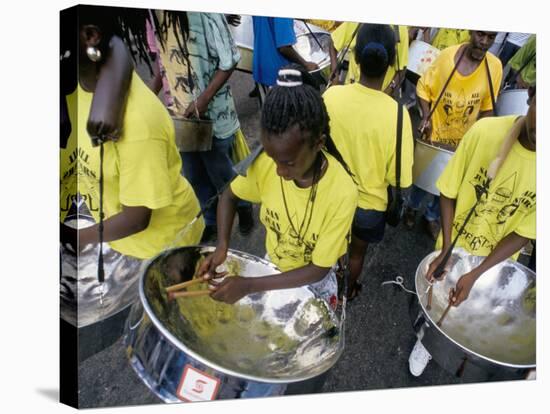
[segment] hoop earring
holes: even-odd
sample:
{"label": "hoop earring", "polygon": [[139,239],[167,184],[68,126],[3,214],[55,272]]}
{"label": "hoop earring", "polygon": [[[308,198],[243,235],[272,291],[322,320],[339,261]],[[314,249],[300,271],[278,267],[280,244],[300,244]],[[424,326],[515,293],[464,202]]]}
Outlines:
{"label": "hoop earring", "polygon": [[95,47],[91,46],[89,47],[87,47],[86,52],[87,55],[90,60],[95,63],[96,62],[100,61],[102,57],[102,55],[99,49]]}

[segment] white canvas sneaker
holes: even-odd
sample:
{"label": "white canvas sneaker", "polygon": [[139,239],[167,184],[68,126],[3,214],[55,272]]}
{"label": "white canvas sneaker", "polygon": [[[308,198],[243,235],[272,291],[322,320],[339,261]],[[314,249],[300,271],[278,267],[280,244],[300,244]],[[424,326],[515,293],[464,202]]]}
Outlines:
{"label": "white canvas sneaker", "polygon": [[417,376],[417,377],[421,375],[432,358],[431,355],[422,344],[420,340],[418,339],[415,344],[409,358],[409,369],[412,375]]}

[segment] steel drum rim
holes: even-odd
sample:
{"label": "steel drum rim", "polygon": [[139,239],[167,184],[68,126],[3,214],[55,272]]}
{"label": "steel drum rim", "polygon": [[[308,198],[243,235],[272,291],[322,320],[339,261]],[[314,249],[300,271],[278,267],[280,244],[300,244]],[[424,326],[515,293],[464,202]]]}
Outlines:
{"label": "steel drum rim", "polygon": [[[287,384],[307,380],[322,374],[325,371],[311,375],[307,375],[290,379],[282,379],[262,377],[241,373],[221,366],[213,362],[190,349],[165,328],[155,315],[146,299],[144,288],[145,276],[149,268],[161,257],[175,251],[187,248],[200,248],[202,252],[213,252],[216,248],[212,246],[195,245],[193,246],[178,247],[166,250],[153,258],[143,270],[139,280],[139,297],[141,305],[152,323],[171,344],[178,349],[194,359],[210,368],[230,376],[264,383],[281,384]],[[230,249],[227,254],[234,253],[239,254],[245,257],[250,257],[270,267],[279,272],[281,271],[272,263],[262,258],[234,249]],[[343,348],[339,348],[337,361],[343,352]],[[308,285],[303,287],[311,291]]]}
{"label": "steel drum rim", "polygon": [[453,154],[454,156],[455,152],[449,150],[438,146],[437,145],[433,145],[426,141],[419,138],[417,138],[415,139],[416,143],[421,144],[430,148],[431,149],[446,153],[452,156]]}
{"label": "steel drum rim", "polygon": [[[488,357],[470,349],[462,345],[451,337],[437,325],[436,321],[433,320],[426,309],[420,298],[424,292],[419,292],[417,283],[416,282],[418,277],[424,277],[423,275],[419,275],[420,270],[425,261],[434,257],[436,253],[440,253],[442,250],[435,250],[422,259],[422,260],[418,266],[415,275],[415,289],[416,295],[424,316],[428,319],[432,326],[436,329],[449,340],[463,351],[466,353],[471,354],[483,360],[502,366],[515,369],[527,369],[536,368],[536,364],[514,364],[497,360],[493,358]],[[517,265],[523,270],[531,270],[517,261]],[[458,248],[454,250],[460,250]]]}

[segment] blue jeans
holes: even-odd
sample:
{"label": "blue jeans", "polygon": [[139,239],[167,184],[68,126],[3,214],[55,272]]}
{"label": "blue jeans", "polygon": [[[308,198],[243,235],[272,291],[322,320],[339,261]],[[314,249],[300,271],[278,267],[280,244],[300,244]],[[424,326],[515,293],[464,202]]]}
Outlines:
{"label": "blue jeans", "polygon": [[410,192],[408,201],[407,206],[415,210],[419,209],[426,195],[431,196],[431,200],[428,202],[424,216],[427,221],[432,221],[439,220],[440,216],[440,209],[439,196],[432,195],[420,188],[415,185],[414,184]]}
{"label": "blue jeans", "polygon": [[[233,164],[231,158],[231,151],[235,138],[235,134],[225,139],[213,138],[212,150],[203,152],[180,152],[182,158],[184,175],[190,183],[198,198],[202,209],[208,200],[216,194],[227,182],[231,181],[236,174],[233,169]],[[204,213],[205,225],[216,225],[216,216],[217,200]],[[250,202],[240,201],[238,207],[241,208],[251,208]]]}

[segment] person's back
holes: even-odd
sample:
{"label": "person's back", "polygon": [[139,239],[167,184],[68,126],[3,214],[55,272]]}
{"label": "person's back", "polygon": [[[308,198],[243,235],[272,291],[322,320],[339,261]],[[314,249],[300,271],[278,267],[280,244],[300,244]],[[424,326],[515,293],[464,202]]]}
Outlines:
{"label": "person's back", "polygon": [[253,16],[254,45],[253,66],[253,76],[255,81],[260,84],[267,86],[273,86],[276,82],[278,70],[282,67],[287,65],[291,62],[277,50],[278,48],[293,45],[296,41],[296,37],[294,32],[293,19],[258,16]]}
{"label": "person's back", "polygon": [[[331,35],[335,49],[340,53],[349,45],[348,54],[349,52],[349,67],[346,76],[345,83],[352,83],[360,81],[360,72],[359,65],[352,56],[355,52],[357,33],[358,27],[361,23],[353,22],[345,22],[333,31]],[[408,49],[409,45],[408,38],[408,30],[407,26],[392,26],[397,38],[396,49],[396,59],[388,69],[385,76],[381,89],[384,91],[388,89],[397,72],[404,70],[408,62]],[[396,90],[398,85],[390,91]]]}
{"label": "person's back", "polygon": [[[397,118],[397,102],[383,92],[362,85],[358,83],[347,85],[330,87],[323,96],[330,118],[331,135],[339,151],[351,170],[358,185],[360,197],[358,206],[365,209],[375,209],[379,211],[385,211],[387,202],[387,185],[395,182],[395,162]],[[409,114],[404,112],[403,123],[403,145],[405,154],[402,158],[402,186],[407,187],[411,184],[412,152],[412,129]]]}

